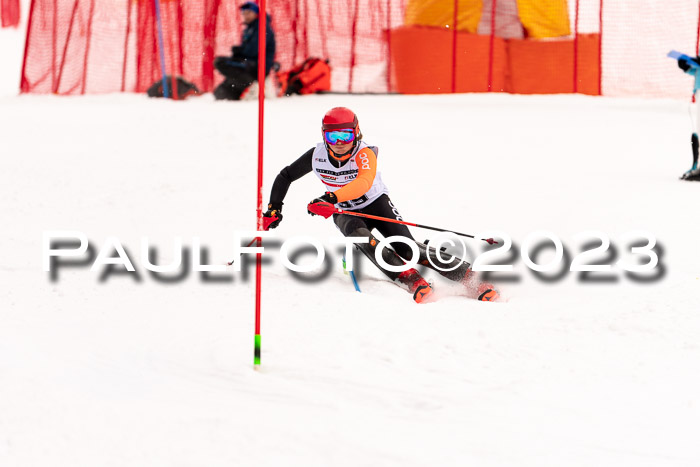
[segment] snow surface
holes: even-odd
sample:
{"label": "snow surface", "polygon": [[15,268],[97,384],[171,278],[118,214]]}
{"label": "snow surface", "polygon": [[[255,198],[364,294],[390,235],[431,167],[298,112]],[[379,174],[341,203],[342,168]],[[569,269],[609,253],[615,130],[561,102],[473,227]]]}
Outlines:
{"label": "snow surface", "polygon": [[[518,282],[495,280],[507,301],[484,304],[461,296],[457,288],[431,273],[439,300],[421,305],[363,261],[358,294],[341,268],[338,250],[327,240],[338,235],[330,220],[307,216],[304,205],[324,190],[311,174],[291,186],[278,233],[281,239],[311,234],[329,244],[330,277],[313,282],[295,280],[280,264],[278,249],[272,248],[263,272],[262,369],[253,371],[254,278],[228,271],[221,282],[205,282],[194,273],[167,285],[147,273],[140,258],[141,236],[148,236],[162,264],[171,259],[175,235],[191,248],[194,235],[208,248],[210,265],[229,260],[235,231],[255,228],[257,102],[214,102],[211,95],[183,102],[156,101],[136,94],[67,98],[4,94],[0,97],[2,241],[0,247],[0,466],[433,466],[697,466],[700,461],[700,320],[696,298],[700,285],[700,225],[694,219],[700,185],[676,180],[690,165],[688,106],[685,102],[560,96],[469,95],[435,96],[315,96],[270,100],[266,112],[264,199],[278,171],[318,141],[320,116],[330,107],[346,104],[358,112],[366,142],[380,146],[380,170],[404,219],[474,233],[493,229],[507,232],[518,247],[532,231],[549,230],[574,254],[580,249],[574,235],[593,228],[609,235],[621,258],[630,257],[622,235],[635,229],[651,232],[662,246],[663,278],[637,283],[614,267],[615,282],[581,282],[573,271],[553,283],[538,279],[516,258]],[[110,274],[101,282],[103,269],[60,268],[55,282],[42,269],[42,232],[63,229],[84,231],[97,253],[112,235],[122,242],[139,273]],[[469,241],[471,253],[480,252],[480,243]],[[420,240],[433,234],[413,228]]]}

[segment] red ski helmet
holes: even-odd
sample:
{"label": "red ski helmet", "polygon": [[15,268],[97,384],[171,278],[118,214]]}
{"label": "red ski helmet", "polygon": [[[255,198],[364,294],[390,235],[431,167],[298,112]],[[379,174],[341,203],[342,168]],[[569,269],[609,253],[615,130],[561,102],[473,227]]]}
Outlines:
{"label": "red ski helmet", "polygon": [[[344,107],[335,107],[328,111],[324,116],[322,120],[322,137],[330,155],[336,159],[340,160],[344,160],[348,159],[362,137],[362,134],[359,127],[358,119],[355,113],[349,109]],[[354,134],[354,138],[352,146],[349,151],[343,154],[337,154],[333,151],[331,146],[327,143],[323,132],[331,130],[339,130],[341,129],[353,129]]]}

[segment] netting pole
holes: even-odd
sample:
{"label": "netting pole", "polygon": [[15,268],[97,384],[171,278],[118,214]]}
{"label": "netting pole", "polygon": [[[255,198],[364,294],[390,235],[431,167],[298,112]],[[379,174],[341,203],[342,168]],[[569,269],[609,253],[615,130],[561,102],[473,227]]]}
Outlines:
{"label": "netting pole", "polygon": [[598,87],[599,95],[603,96],[602,89],[602,85],[603,65],[602,60],[603,38],[603,6],[604,0],[600,0],[599,11],[599,39],[598,62],[599,69],[598,80]]}
{"label": "netting pole", "polygon": [[[698,24],[696,34],[696,46],[695,51],[696,57],[699,53],[700,47],[700,11],[699,9],[698,20]],[[698,2],[699,6],[700,9],[700,2]]]}
{"label": "netting pole", "polygon": [[[171,91],[172,97],[175,101],[179,99],[176,83],[176,79],[177,69],[175,47],[172,36],[174,28],[169,27],[166,33],[165,37],[167,37],[167,47],[170,53],[166,62],[167,68],[171,70],[172,74],[170,75],[169,86],[169,90]],[[167,20],[167,24],[171,25],[174,24],[178,24],[179,19],[177,17],[173,22],[172,15],[172,8],[169,6],[173,3],[171,2],[165,5],[164,10],[164,15]]]}
{"label": "netting pole", "polygon": [[67,35],[61,58],[60,64],[57,77],[52,87],[52,93],[57,94],[59,90],[66,58],[67,52],[68,47],[70,43],[75,18],[78,6],[78,0],[75,0],[70,19],[68,29]]}
{"label": "netting pole", "polygon": [[177,39],[178,47],[178,69],[179,75],[184,75],[184,46],[183,42],[184,34],[184,19],[182,1],[177,1],[177,23],[178,27],[177,31],[178,35]]}
{"label": "netting pole", "polygon": [[86,42],[83,65],[83,70],[81,84],[81,94],[85,94],[86,87],[87,73],[89,51],[90,51],[92,25],[94,13],[95,0],[91,0],[90,7],[87,29],[86,34]]}
{"label": "netting pole", "polygon": [[[266,0],[260,0],[259,7],[259,34],[258,39],[259,43],[258,56],[258,111],[259,115],[258,122],[258,162],[257,185],[257,230],[262,232],[263,228],[262,210],[263,202],[262,194],[263,172],[264,112],[264,102],[266,59],[266,31],[267,27],[266,8]],[[256,253],[256,280],[255,303],[255,330],[254,353],[254,368],[258,369],[261,362],[261,281],[262,257],[261,253]],[[256,246],[261,247],[261,237],[257,237]]]}
{"label": "netting pole", "polygon": [[30,88],[29,83],[26,77],[26,73],[27,55],[29,48],[30,36],[31,38],[32,25],[35,2],[35,0],[32,0],[30,4],[25,43],[24,48],[24,52],[22,66],[22,70],[20,80],[20,92],[29,92]]}
{"label": "netting pole", "polygon": [[204,23],[204,50],[202,58],[202,90],[205,92],[213,88],[214,76],[213,62],[215,55],[215,43],[218,13],[220,6],[220,0],[214,0],[213,4],[209,4]]}
{"label": "netting pole", "polygon": [[492,92],[493,77],[493,73],[495,46],[495,24],[496,10],[497,0],[493,0],[492,6],[491,17],[491,32],[489,48],[489,57],[488,80],[488,92]]}
{"label": "netting pole", "polygon": [[53,1],[52,36],[52,64],[51,68],[52,72],[52,93],[55,88],[56,78],[56,63],[57,41],[57,23],[58,9],[57,4],[58,0]]}
{"label": "netting pole", "polygon": [[387,0],[387,40],[387,62],[386,66],[387,74],[387,92],[391,94],[391,4],[391,0]]}
{"label": "netting pole", "polygon": [[451,88],[451,92],[456,94],[456,80],[457,58],[457,26],[458,16],[459,0],[454,0],[453,14],[452,33],[452,65]]}
{"label": "netting pole", "polygon": [[[699,9],[698,19],[698,24],[696,34],[696,42],[695,55],[697,56],[699,52],[698,52],[700,44],[700,11]],[[691,100],[692,104],[696,102],[696,95],[695,90],[694,88],[693,93]],[[699,3],[699,7],[700,9],[700,1]]]}
{"label": "netting pole", "polygon": [[328,51],[326,29],[324,21],[324,10],[326,9],[321,9],[317,7],[316,11],[318,12],[319,32],[321,43],[322,51],[322,55],[324,59],[329,59],[329,53]]}
{"label": "netting pole", "polygon": [[160,61],[162,78],[163,96],[165,98],[169,98],[169,92],[167,80],[166,76],[167,72],[165,61],[164,45],[163,36],[161,15],[160,4],[160,0],[154,0],[156,16],[157,28],[157,33],[159,49]]}
{"label": "netting pole", "polygon": [[574,36],[573,48],[574,50],[573,55],[573,93],[578,93],[578,58],[579,36],[578,30],[579,22],[579,0],[576,0],[575,5],[574,32]]}
{"label": "netting pole", "polygon": [[126,0],[127,10],[127,23],[124,44],[124,53],[122,73],[122,81],[121,92],[125,92],[126,74],[127,65],[128,57],[128,50],[129,38],[131,30],[131,21],[132,5],[131,0]]}
{"label": "netting pole", "polygon": [[308,35],[309,23],[309,15],[308,0],[303,0],[304,12],[304,20],[303,37],[305,52],[305,56],[307,59],[310,55],[310,51]]}
{"label": "netting pole", "polygon": [[355,55],[356,47],[356,36],[357,26],[359,7],[359,0],[355,0],[353,20],[352,27],[351,50],[351,56],[349,76],[348,92],[352,94],[352,87],[354,71],[355,63],[356,59]]}
{"label": "netting pole", "polygon": [[292,18],[292,27],[294,40],[294,44],[292,53],[292,57],[291,66],[295,66],[297,62],[297,50],[299,46],[298,30],[299,14],[299,0],[294,0],[294,15]]}

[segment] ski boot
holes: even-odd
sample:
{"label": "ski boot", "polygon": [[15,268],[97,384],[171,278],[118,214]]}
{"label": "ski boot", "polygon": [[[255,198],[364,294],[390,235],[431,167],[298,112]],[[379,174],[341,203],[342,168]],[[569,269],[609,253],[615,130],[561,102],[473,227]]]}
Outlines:
{"label": "ski boot", "polygon": [[487,282],[479,282],[470,267],[461,281],[462,285],[466,288],[470,296],[480,301],[496,301],[500,296],[498,292],[492,284]]}
{"label": "ski boot", "polygon": [[483,301],[496,301],[499,297],[499,293],[497,292],[492,284],[484,282],[480,284],[477,290],[478,295],[476,300]]}
{"label": "ski boot", "polygon": [[398,279],[400,282],[408,287],[409,292],[413,293],[413,298],[416,303],[421,303],[427,299],[432,293],[432,287],[420,274],[416,269],[412,268],[399,274]]}

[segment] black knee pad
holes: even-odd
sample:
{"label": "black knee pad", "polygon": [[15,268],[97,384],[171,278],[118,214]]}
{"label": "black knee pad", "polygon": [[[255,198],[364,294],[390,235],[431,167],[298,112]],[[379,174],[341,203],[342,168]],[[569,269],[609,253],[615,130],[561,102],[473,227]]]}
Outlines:
{"label": "black knee pad", "polygon": [[[334,215],[334,222],[344,236],[369,236],[370,232],[365,222],[361,218],[345,215]],[[362,229],[367,233],[360,234],[356,233]]]}
{"label": "black knee pad", "polygon": [[353,225],[348,227],[351,227],[350,232],[347,236],[358,237],[369,237],[374,238],[368,228],[360,222],[360,225]]}

